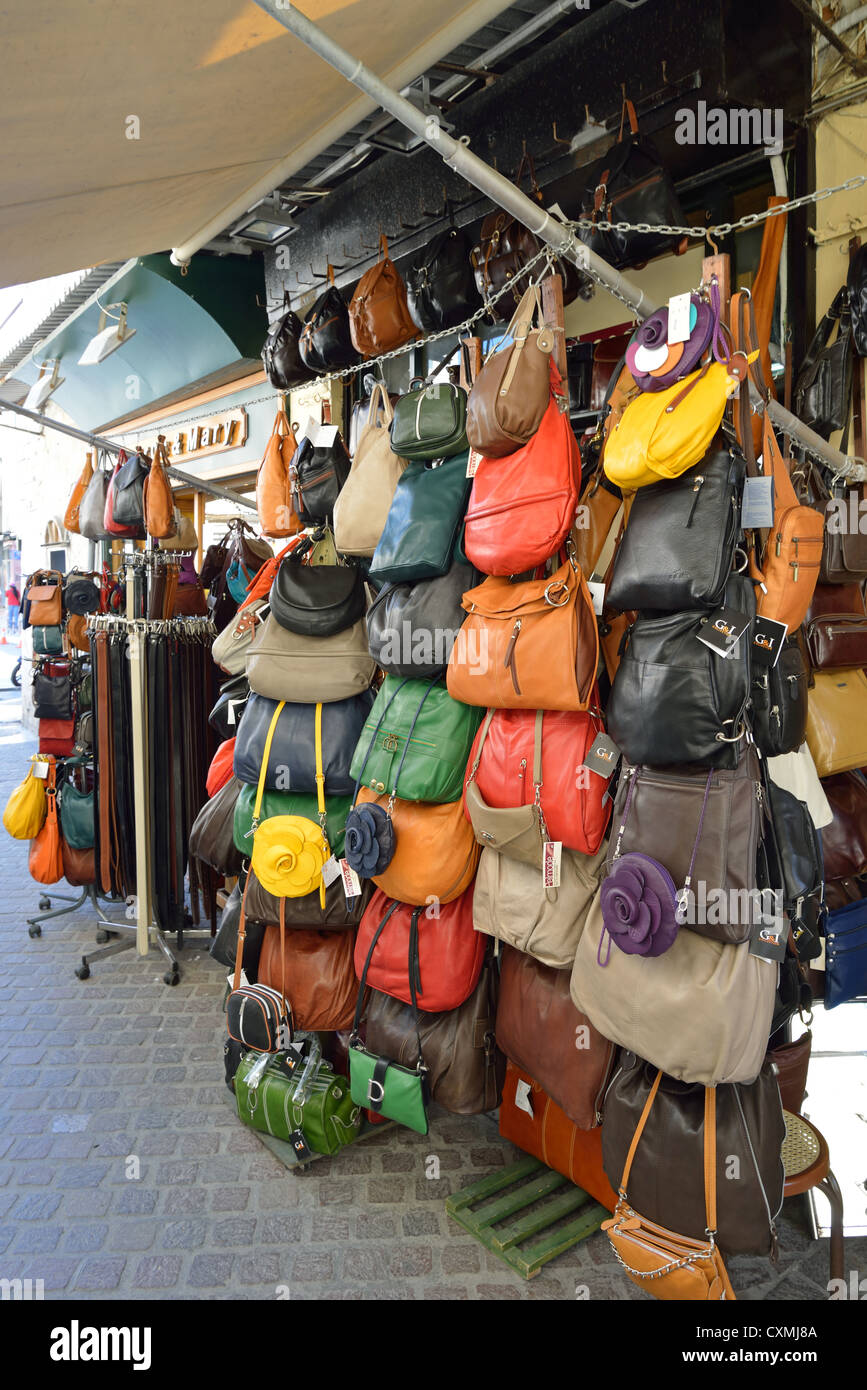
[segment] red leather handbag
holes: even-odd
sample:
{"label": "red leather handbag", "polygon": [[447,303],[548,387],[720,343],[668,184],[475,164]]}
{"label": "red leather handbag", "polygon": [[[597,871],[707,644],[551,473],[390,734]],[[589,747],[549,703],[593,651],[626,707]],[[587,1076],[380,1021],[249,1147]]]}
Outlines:
{"label": "red leather handbag", "polygon": [[[540,803],[550,838],[584,854],[595,855],[603,841],[613,802],[604,800],[607,789],[605,779],[582,766],[597,734],[604,731],[602,716],[594,712],[544,711],[542,719],[542,778]],[[533,776],[536,711],[519,709],[496,709],[481,725],[471,750],[465,786],[472,775],[487,806],[503,809],[532,805],[536,797]]]}
{"label": "red leather handbag", "polygon": [[75,747],[75,739],[74,735],[75,719],[39,719],[39,735],[38,752],[45,754],[52,754],[56,757],[64,757],[72,754]]}
{"label": "red leather handbag", "polygon": [[562,395],[560,374],[551,360],[551,399],[537,431],[524,446],[504,459],[482,459],[474,478],[465,524],[464,549],[470,562],[487,575],[508,576],[525,572],[547,561],[563,544],[573,524],[580,492],[581,462],[577,440],[571,428],[566,398]]}
{"label": "red leather handbag", "polygon": [[211,762],[208,772],[206,782],[207,793],[209,798],[215,796],[226,784],[233,775],[233,764],[235,744],[235,738],[233,737],[220,744]]}
{"label": "red leather handbag", "polygon": [[413,971],[418,1008],[426,1013],[446,1012],[460,1006],[476,987],[484,959],[487,937],[474,931],[472,906],[473,890],[473,886],[447,905],[435,901],[427,907],[416,907],[392,901],[380,889],[375,892],[362,918],[356,941],[354,958],[356,975],[361,979],[368,954],[372,952],[366,980],[370,987],[408,1004],[412,1003],[409,971]]}
{"label": "red leather handbag", "polygon": [[118,455],[118,461],[110,477],[106,493],[104,516],[104,527],[106,532],[119,538],[138,538],[143,534],[142,527],[122,525],[114,521],[114,505],[116,494],[116,482],[117,476],[121,469],[128,461],[126,453],[121,449]]}
{"label": "red leather handbag", "polygon": [[273,583],[284,557],[303,541],[308,539],[302,533],[292,538],[286,546],[275,556],[265,561],[253,577],[248,587],[246,597],[239,606],[239,611],[258,599],[267,601]]}

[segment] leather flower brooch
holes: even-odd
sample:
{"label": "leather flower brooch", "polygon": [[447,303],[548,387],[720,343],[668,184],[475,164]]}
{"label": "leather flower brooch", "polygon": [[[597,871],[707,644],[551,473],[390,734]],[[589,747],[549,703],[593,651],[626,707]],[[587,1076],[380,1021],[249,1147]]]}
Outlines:
{"label": "leather flower brooch", "polygon": [[[653,858],[637,852],[630,852],[617,859],[601,889],[601,904],[604,926],[596,958],[600,965],[608,965],[611,940],[625,953],[653,957],[661,955],[673,944],[679,928],[677,890],[669,872]],[[601,958],[602,940],[607,932],[609,936],[609,948],[604,962]]]}
{"label": "leather flower brooch", "polygon": [[395,849],[395,835],[393,823],[385,810],[377,804],[366,804],[352,808],[346,820],[344,855],[351,868],[362,878],[369,878],[384,871],[392,859]]}

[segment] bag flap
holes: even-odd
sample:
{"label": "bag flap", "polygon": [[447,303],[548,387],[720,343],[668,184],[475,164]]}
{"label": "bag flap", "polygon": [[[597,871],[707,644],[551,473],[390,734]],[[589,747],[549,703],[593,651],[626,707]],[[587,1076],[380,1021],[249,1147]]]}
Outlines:
{"label": "bag flap", "polygon": [[[466,592],[463,597],[462,605],[466,612],[486,617],[507,619],[511,616],[538,613],[564,606],[562,602],[564,584],[570,595],[577,586],[577,575],[567,560],[550,578],[512,583],[506,578],[490,577],[477,587]],[[552,603],[545,597],[547,589],[556,601]]]}

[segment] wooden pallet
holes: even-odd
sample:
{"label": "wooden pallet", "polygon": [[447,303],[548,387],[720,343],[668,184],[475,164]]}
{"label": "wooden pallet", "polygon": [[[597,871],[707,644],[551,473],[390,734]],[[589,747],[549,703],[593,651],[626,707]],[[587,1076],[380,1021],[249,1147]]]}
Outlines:
{"label": "wooden pallet", "polygon": [[[446,1198],[446,1211],[485,1247],[526,1279],[534,1277],[547,1262],[597,1231],[610,1213],[587,1193],[534,1158],[528,1157]],[[574,1212],[574,1219],[557,1226]]]}

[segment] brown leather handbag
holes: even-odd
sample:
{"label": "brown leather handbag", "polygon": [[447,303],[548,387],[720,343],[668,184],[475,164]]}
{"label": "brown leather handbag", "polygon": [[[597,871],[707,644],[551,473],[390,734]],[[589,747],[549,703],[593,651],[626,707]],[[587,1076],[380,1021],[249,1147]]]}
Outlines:
{"label": "brown leather handbag", "polygon": [[489,957],[469,998],[455,1009],[438,1013],[415,1012],[412,1006],[379,991],[371,990],[368,1006],[365,1039],[368,1050],[409,1067],[415,1066],[420,1046],[433,1101],[452,1113],[470,1115],[493,1110],[500,1104],[506,1063],[495,1042],[494,1024],[497,1008],[497,978],[494,962]]}
{"label": "brown leather handbag", "polygon": [[171,484],[166,470],[168,463],[164,435],[159,435],[148,477],[144,480],[143,491],[143,502],[146,531],[153,539],[161,539],[174,535],[176,530],[175,511]]}
{"label": "brown leather handbag", "polygon": [[553,969],[506,945],[501,954],[500,993],[496,1019],[496,1041],[509,1060],[536,1080],[579,1129],[589,1129],[602,1123],[602,1100],[612,1072],[616,1050],[575,1007],[570,996],[570,971]]}
{"label": "brown leather handbag", "polygon": [[798,1040],[783,1044],[768,1051],[768,1059],[775,1068],[783,1109],[794,1114],[800,1114],[806,1092],[808,1070],[811,1053],[812,1034],[808,1029]]}
{"label": "brown leather handbag", "polygon": [[381,259],[361,277],[349,306],[349,325],[353,346],[364,357],[373,357],[399,347],[419,335],[420,331],[410,314],[405,283],[389,256],[387,239],[383,233],[380,237]]}
{"label": "brown leather handbag", "polygon": [[833,821],[821,830],[824,867],[826,881],[853,879],[867,871],[867,779],[861,770],[851,770],[825,779],[822,786],[833,813]]}
{"label": "brown leather handbag", "polygon": [[73,533],[79,533],[79,511],[80,505],[93,477],[93,457],[92,452],[88,450],[85,464],[81,474],[75,484],[64,514],[63,524],[66,530]]}
{"label": "brown leather handbag", "polygon": [[860,505],[867,497],[867,485],[847,488],[845,480],[830,488],[817,465],[807,464],[804,470],[805,485],[813,505],[825,515],[825,540],[819,577],[822,584],[847,584],[861,582],[867,575],[867,535],[860,528]]}
{"label": "brown leather handbag", "polygon": [[559,710],[587,710],[592,699],[599,655],[599,635],[591,597],[569,540],[565,559],[551,577],[513,582],[506,578],[490,577],[463,595],[462,606],[468,614],[451,654],[447,674],[447,686],[452,697],[467,704],[493,707]]}
{"label": "brown leather handbag", "polygon": [[91,848],[87,849],[74,849],[63,839],[62,848],[63,878],[72,886],[77,887],[88,886],[96,882],[95,850]]}
{"label": "brown leather handbag", "polygon": [[[284,924],[287,929],[305,929],[352,934],[359,923],[373,892],[373,885],[367,880],[362,882],[362,891],[358,896],[347,899],[341,878],[333,880],[326,888],[324,909],[321,905],[319,890],[301,897],[281,899],[268,892],[259,881],[251,868],[248,872],[246,894],[246,915],[249,921],[273,926],[279,923],[281,907],[284,903]],[[357,993],[353,997],[353,1009]]]}
{"label": "brown leather handbag", "polygon": [[577,562],[585,575],[589,577],[600,572],[603,578],[610,566],[626,520],[623,498],[608,489],[601,469],[592,476],[580,499],[573,536]]}
{"label": "brown leather handbag", "polygon": [[29,625],[34,626],[59,626],[62,621],[62,606],[63,576],[60,571],[48,570],[39,570],[31,574],[27,582],[24,594],[25,601],[29,606]]}
{"label": "brown leather handbag", "polygon": [[[389,811],[394,826],[396,847],[393,857],[382,874],[374,876],[373,881],[389,897],[408,904],[423,905],[437,899],[442,903],[448,903],[459,897],[474,880],[481,852],[470,823],[464,815],[462,799],[452,803],[435,804],[394,799]],[[369,788],[361,787],[355,804],[375,803],[385,809],[392,800],[388,793],[376,794]]]}
{"label": "brown leather handbag", "polygon": [[[306,1031],[334,1031],[351,1027],[358,995],[358,984],[353,963],[354,933],[302,929],[289,932],[285,937],[285,970],[286,992],[294,1027]],[[257,983],[277,990],[281,988],[280,926],[272,924],[265,929],[258,965]],[[281,908],[285,911],[286,899],[281,899]]]}
{"label": "brown leather handbag", "polygon": [[235,846],[233,835],[235,805],[243,785],[238,778],[232,776],[217,793],[202,805],[190,831],[189,842],[190,855],[208,865],[219,873],[229,876],[238,875],[243,863],[242,856]]}
{"label": "brown leather handbag", "polygon": [[80,614],[70,614],[67,619],[66,634],[68,645],[83,651],[90,651],[90,642],[87,633],[88,616]]}
{"label": "brown leather handbag", "polygon": [[293,503],[289,467],[297,446],[296,436],[283,408],[278,411],[257,475],[256,492],[257,511],[263,534],[275,538],[292,537],[301,530],[301,524]]}
{"label": "brown leather handbag", "polygon": [[813,669],[834,670],[867,666],[867,611],[860,583],[844,584],[821,584],[817,586],[804,623],[804,635]]}
{"label": "brown leather handbag", "polygon": [[867,674],[861,668],[827,672],[815,672],[813,687],[808,691],[808,703],[806,739],[820,779],[837,773],[867,766]]}
{"label": "brown leather handbag", "polygon": [[500,458],[512,454],[524,445],[538,429],[550,399],[550,361],[555,339],[553,331],[544,321],[539,287],[534,285],[525,291],[506,330],[506,337],[513,340],[511,346],[493,352],[478,375],[469,394],[467,413],[467,438],[471,447],[487,458]]}

